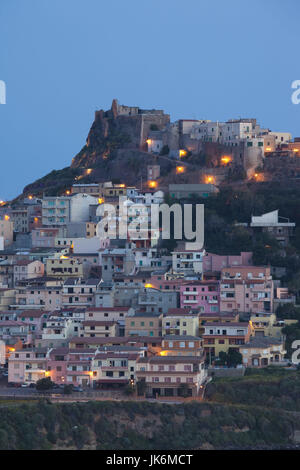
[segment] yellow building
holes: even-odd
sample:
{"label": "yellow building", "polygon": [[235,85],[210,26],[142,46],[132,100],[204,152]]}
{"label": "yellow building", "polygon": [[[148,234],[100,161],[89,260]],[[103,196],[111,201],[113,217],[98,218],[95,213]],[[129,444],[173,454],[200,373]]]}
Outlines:
{"label": "yellow building", "polygon": [[100,321],[88,320],[82,322],[83,332],[83,337],[114,337],[119,336],[119,329],[117,321]]}
{"label": "yellow building", "polygon": [[83,264],[77,260],[66,256],[61,256],[58,258],[50,258],[46,259],[46,276],[54,276],[60,278],[79,277],[83,277]]}
{"label": "yellow building", "polygon": [[3,237],[3,241],[4,247],[6,247],[12,244],[13,240],[13,231],[14,227],[13,223],[8,215],[7,215],[2,219],[4,220],[0,220],[0,237]]}
{"label": "yellow building", "polygon": [[210,322],[227,322],[225,323],[238,322],[239,320],[239,315],[238,313],[230,312],[219,312],[221,313],[215,312],[213,313],[211,312],[207,313],[200,313],[199,316],[199,335],[203,334],[205,330],[204,326],[208,324]]}
{"label": "yellow building", "polygon": [[169,313],[164,316],[162,320],[162,336],[171,335],[177,335],[182,336],[186,335],[190,336],[197,337],[199,333],[199,318],[198,314],[184,313],[184,309],[177,309],[182,311],[180,312]]}
{"label": "yellow building", "polygon": [[162,324],[163,314],[157,315],[150,315],[152,314],[141,312],[143,313],[135,313],[135,315],[130,315],[126,316],[125,321],[125,336],[151,336],[156,337],[161,336],[162,332]]}
{"label": "yellow building", "polygon": [[[250,323],[254,330],[254,335],[266,336],[270,336],[276,338],[280,338],[282,334],[282,328],[288,324],[289,320],[277,321],[276,315],[274,313],[268,314],[270,313],[258,313],[256,314],[252,314],[250,318]],[[291,323],[297,322],[297,320],[290,320]]]}
{"label": "yellow building", "polygon": [[11,305],[14,305],[16,302],[16,293],[17,291],[15,289],[3,288],[1,289],[0,290],[0,311],[4,311],[9,309],[7,308]]}
{"label": "yellow building", "polygon": [[240,348],[240,352],[243,357],[243,365],[247,367],[255,367],[259,368],[278,363],[282,362],[286,353],[283,341],[279,339],[270,337],[256,337],[251,339],[249,343]]}
{"label": "yellow building", "polygon": [[234,323],[218,322],[214,323],[212,322],[205,325],[205,331],[203,335],[204,345],[205,352],[211,356],[209,357],[218,357],[221,351],[227,353],[231,349],[236,349],[238,350],[250,341],[250,337],[253,333],[253,329],[251,326],[250,322],[242,322]]}

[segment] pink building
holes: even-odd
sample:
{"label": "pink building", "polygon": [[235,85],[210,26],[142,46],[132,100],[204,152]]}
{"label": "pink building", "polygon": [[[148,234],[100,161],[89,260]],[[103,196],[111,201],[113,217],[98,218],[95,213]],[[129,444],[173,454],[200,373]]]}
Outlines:
{"label": "pink building", "polygon": [[44,274],[44,265],[41,261],[35,260],[36,261],[30,260],[24,260],[24,259],[16,262],[14,266],[14,286],[18,285],[19,281],[35,278],[42,277]]}
{"label": "pink building", "polygon": [[203,258],[203,272],[209,272],[220,271],[224,268],[227,267],[244,266],[251,265],[252,261],[252,252],[241,252],[241,255],[219,255],[210,253],[206,253],[206,254]]}
{"label": "pink building", "polygon": [[180,293],[180,308],[197,308],[202,313],[212,313],[220,311],[220,298],[219,281],[196,281],[184,282],[183,284],[181,280]]}
{"label": "pink building", "polygon": [[32,349],[22,349],[11,352],[8,363],[8,382],[21,383],[28,383],[28,384],[37,382],[40,379],[45,377],[46,367],[47,357],[46,359],[47,349],[40,349],[36,350]]}
{"label": "pink building", "polygon": [[250,313],[273,312],[273,308],[274,288],[271,274],[270,267],[247,266],[239,266],[241,267],[223,268],[221,274],[220,297],[220,305],[221,311],[235,311],[240,313],[245,312]]}
{"label": "pink building", "polygon": [[151,284],[154,288],[165,291],[175,291],[179,292],[180,291],[180,287],[182,284],[182,279],[178,279],[166,280],[165,278],[165,274],[163,273],[156,274],[154,273],[149,280],[149,284]]}
{"label": "pink building", "polygon": [[66,348],[54,348],[48,353],[47,370],[47,376],[51,377],[52,381],[58,384],[71,384],[77,386],[90,386],[92,382],[92,360],[94,357],[96,350],[86,349],[74,350]]}
{"label": "pink building", "polygon": [[32,230],[32,246],[33,248],[37,247],[45,247],[43,248],[55,247],[55,238],[60,236],[59,235],[60,229],[58,228],[40,228]]}
{"label": "pink building", "polygon": [[18,349],[11,353],[8,363],[8,382],[29,384],[34,383],[43,378],[48,377],[57,384],[72,384],[76,386],[90,386],[92,382],[92,369],[91,365],[96,351],[91,349],[70,350],[67,348],[61,348],[49,349],[45,348],[31,349]]}
{"label": "pink building", "polygon": [[56,348],[51,350],[50,350],[48,354],[48,358],[46,368],[46,376],[50,377],[53,382],[57,384],[62,384],[66,383],[66,374],[67,366],[68,362],[67,362],[69,350],[68,348]]}
{"label": "pink building", "polygon": [[18,308],[27,308],[28,305],[30,309],[39,308],[37,309],[51,310],[53,311],[61,308],[62,300],[62,287],[57,285],[53,286],[47,286],[43,285],[41,286],[30,286],[18,289],[16,296],[16,304]]}

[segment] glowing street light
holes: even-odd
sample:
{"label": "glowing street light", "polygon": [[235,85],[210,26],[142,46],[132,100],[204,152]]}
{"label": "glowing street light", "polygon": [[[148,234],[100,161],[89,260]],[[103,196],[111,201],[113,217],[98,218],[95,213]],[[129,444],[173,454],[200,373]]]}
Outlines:
{"label": "glowing street light", "polygon": [[221,159],[221,163],[224,165],[226,165],[232,161],[232,158],[229,156],[222,156]]}
{"label": "glowing street light", "polygon": [[156,188],[157,186],[157,182],[152,180],[147,182],[149,183],[148,184],[149,188]]}
{"label": "glowing street light", "polygon": [[176,174],[181,174],[185,172],[185,167],[183,166],[176,166]]}
{"label": "glowing street light", "polygon": [[205,183],[208,184],[212,184],[216,181],[215,180],[214,176],[210,175],[206,175],[205,179]]}

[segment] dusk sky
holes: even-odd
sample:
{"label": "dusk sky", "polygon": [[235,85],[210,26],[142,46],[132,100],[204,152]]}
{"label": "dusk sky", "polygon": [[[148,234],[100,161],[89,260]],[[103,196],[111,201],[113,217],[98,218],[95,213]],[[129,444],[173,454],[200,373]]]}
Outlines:
{"label": "dusk sky", "polygon": [[249,2],[238,0],[147,0],[0,0],[0,79],[6,83],[7,97],[5,105],[0,104],[0,198],[5,200],[17,196],[27,184],[53,170],[67,166],[84,144],[96,109],[109,108],[114,97],[122,104],[163,109],[175,120],[181,118],[221,120],[243,117],[256,117],[260,124],[275,131],[290,131],[294,137],[300,136],[300,106],[291,103],[291,83],[300,78],[299,52],[300,36],[299,22],[300,14],[300,0],[253,0]]}

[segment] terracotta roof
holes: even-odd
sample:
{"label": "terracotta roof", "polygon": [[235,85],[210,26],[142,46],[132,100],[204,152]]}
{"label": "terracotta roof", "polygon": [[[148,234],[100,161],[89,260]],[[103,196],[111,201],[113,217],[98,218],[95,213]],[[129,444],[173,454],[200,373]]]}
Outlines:
{"label": "terracotta roof", "polygon": [[209,324],[203,326],[207,326],[209,327],[213,326],[228,327],[248,327],[249,325],[249,323],[247,322],[209,322]]}
{"label": "terracotta roof", "polygon": [[[160,364],[163,363],[190,363],[195,364],[204,362],[203,361],[203,357],[195,356],[154,356],[152,357],[143,357],[138,359],[138,362],[141,363]],[[153,374],[159,372],[161,371],[153,371]],[[180,371],[177,372],[180,373]]]}
{"label": "terracotta roof", "polygon": [[92,321],[86,320],[88,321],[83,321],[82,324],[84,326],[111,326],[117,324],[117,322],[115,321]]}
{"label": "terracotta roof", "polygon": [[131,308],[129,307],[94,307],[90,307],[85,310],[88,312],[102,312],[119,311],[124,312],[129,310]]}

